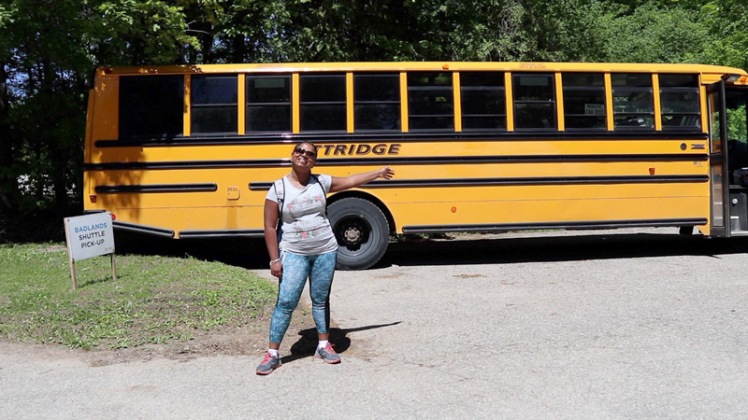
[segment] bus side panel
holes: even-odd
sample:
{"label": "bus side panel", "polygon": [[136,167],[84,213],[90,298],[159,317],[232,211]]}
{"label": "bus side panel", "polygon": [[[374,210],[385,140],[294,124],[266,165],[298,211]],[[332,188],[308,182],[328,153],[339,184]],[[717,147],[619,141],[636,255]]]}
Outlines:
{"label": "bus side panel", "polygon": [[[118,136],[118,125],[117,118],[119,106],[118,98],[119,88],[118,78],[105,75],[101,72],[97,72],[94,88],[89,92],[88,111],[87,119],[91,121],[88,123],[84,162],[86,166],[101,161],[101,156],[105,149],[96,148],[96,140],[116,140]],[[96,194],[94,190],[95,186],[100,185],[101,179],[91,172],[90,168],[84,168],[84,201],[83,206],[85,211],[109,210],[93,197]],[[115,159],[119,160],[119,155]]]}
{"label": "bus side panel", "polygon": [[[408,200],[399,201],[395,199],[388,201],[388,205],[397,218],[398,227],[405,228],[423,226],[518,225],[549,225],[566,223],[573,224],[597,224],[603,222],[629,222],[686,219],[696,219],[709,220],[709,192],[707,183],[697,184],[625,185],[579,185],[520,187],[477,187],[468,193],[457,193],[451,188],[435,188],[429,194],[430,200],[415,191],[402,193]],[[436,196],[445,197],[442,199],[432,199]]]}

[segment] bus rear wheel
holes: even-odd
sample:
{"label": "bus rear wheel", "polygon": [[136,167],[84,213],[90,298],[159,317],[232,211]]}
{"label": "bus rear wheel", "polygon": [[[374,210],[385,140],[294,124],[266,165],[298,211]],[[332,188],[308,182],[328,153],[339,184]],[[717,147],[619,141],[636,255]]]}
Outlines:
{"label": "bus rear wheel", "polygon": [[370,267],[379,261],[386,251],[389,241],[389,225],[385,216],[381,209],[369,201],[358,198],[344,198],[329,205],[327,211],[331,226],[339,245],[337,260],[337,268],[344,270],[362,270]]}

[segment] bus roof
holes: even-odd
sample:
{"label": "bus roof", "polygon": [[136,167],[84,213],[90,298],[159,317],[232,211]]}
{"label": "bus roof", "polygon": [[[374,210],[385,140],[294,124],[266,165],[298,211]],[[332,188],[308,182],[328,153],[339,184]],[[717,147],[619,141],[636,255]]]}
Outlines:
{"label": "bus roof", "polygon": [[[449,71],[502,71],[543,72],[565,71],[570,72],[627,72],[650,73],[693,73],[717,75],[735,75],[737,79],[747,79],[739,76],[748,76],[745,70],[733,67],[699,64],[637,63],[594,63],[572,62],[419,62],[343,62],[271,63],[208,64],[128,67],[100,67],[97,71],[97,75],[174,74],[224,73],[254,73],[323,72],[352,72]],[[709,79],[719,80],[719,77]]]}

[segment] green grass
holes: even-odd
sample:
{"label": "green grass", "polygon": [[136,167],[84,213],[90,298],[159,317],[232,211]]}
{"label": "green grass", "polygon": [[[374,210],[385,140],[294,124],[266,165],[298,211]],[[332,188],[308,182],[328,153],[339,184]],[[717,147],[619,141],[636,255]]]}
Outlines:
{"label": "green grass", "polygon": [[112,279],[109,255],[76,262],[78,288],[73,290],[66,247],[60,243],[0,245],[0,340],[66,345],[72,348],[95,349],[118,349],[190,339],[197,334],[215,330],[225,326],[243,326],[265,313],[275,300],[275,286],[241,268],[189,258],[131,255],[116,255],[117,279]]}

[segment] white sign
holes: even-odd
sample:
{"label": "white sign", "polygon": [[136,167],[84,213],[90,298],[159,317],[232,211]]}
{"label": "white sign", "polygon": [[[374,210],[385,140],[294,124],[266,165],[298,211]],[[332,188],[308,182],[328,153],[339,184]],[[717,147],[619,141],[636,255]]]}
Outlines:
{"label": "white sign", "polygon": [[65,227],[68,250],[72,262],[101,255],[112,254],[115,252],[115,248],[112,224],[112,218],[109,212],[65,218]]}
{"label": "white sign", "polygon": [[585,103],[585,115],[599,115],[597,116],[605,115],[605,105],[603,104]]}

